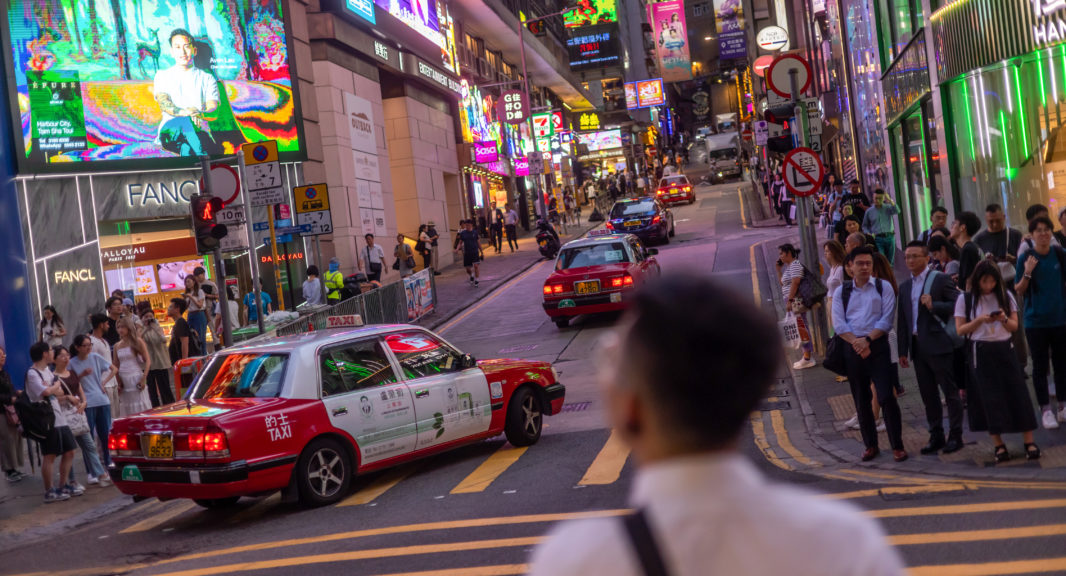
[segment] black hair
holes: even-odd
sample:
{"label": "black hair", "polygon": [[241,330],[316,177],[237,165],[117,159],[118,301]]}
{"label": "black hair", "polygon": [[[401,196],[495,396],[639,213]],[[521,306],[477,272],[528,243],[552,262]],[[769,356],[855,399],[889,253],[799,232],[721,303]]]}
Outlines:
{"label": "black hair", "polygon": [[[29,347],[29,354],[31,361],[35,363],[43,359],[45,353],[49,351],[52,348],[46,343],[40,340]],[[46,387],[50,383],[45,383]]]}
{"label": "black hair", "polygon": [[948,213],[947,209],[942,206],[936,206],[931,210],[930,217],[938,213],[942,213],[946,215],[948,214]]}
{"label": "black hair", "polygon": [[981,229],[981,222],[977,215],[973,212],[965,211],[958,214],[956,220],[964,226],[967,232],[967,235],[972,237]]}
{"label": "black hair", "polygon": [[874,190],[874,195],[887,195],[886,191],[880,188],[878,188]]}
{"label": "black hair", "polygon": [[[63,328],[64,322],[54,306],[49,304],[43,307],[43,310],[51,311],[53,315],[52,324]],[[44,327],[47,322],[43,317],[42,313],[42,319],[40,323],[40,327]]]}
{"label": "black hair", "polygon": [[909,242],[908,242],[905,248],[922,248],[923,252],[928,253],[929,248],[926,244],[919,240],[914,240]]}
{"label": "black hair", "polygon": [[69,351],[65,346],[59,345],[57,345],[52,347],[52,349],[54,356],[58,356],[60,353],[65,351],[69,353]]}
{"label": "black hair", "polygon": [[83,334],[79,334],[74,337],[72,344],[72,348],[77,352],[84,342],[88,340],[91,342],[90,336]]}
{"label": "black hair", "polygon": [[206,271],[203,267],[199,267],[199,266],[194,269],[193,274],[194,276],[202,274],[206,275]]}
{"label": "black hair", "polygon": [[313,275],[315,276],[319,276],[320,272],[317,266],[313,265],[311,265],[307,267],[306,274],[309,276]]}
{"label": "black hair", "polygon": [[[783,349],[775,322],[743,297],[716,280],[680,273],[662,278],[641,288],[634,297],[631,313],[633,321],[622,344],[631,376],[672,440],[691,450],[712,450],[729,446],[740,434],[745,423],[769,388],[783,359]],[[744,330],[736,331],[735,326],[744,326]]]}
{"label": "black hair", "polygon": [[1045,205],[1037,203],[1029,206],[1026,210],[1025,215],[1027,221],[1031,221],[1041,213],[1048,213],[1049,209]]}
{"label": "black hair", "polygon": [[946,237],[938,236],[934,236],[930,238],[928,245],[929,252],[938,252],[942,249],[947,249],[948,253],[952,260],[957,260],[959,257],[959,252],[957,247]]}
{"label": "black hair", "polygon": [[986,213],[997,213],[1003,210],[1002,206],[997,203],[989,203],[985,209]]}
{"label": "black hair", "polygon": [[982,296],[980,285],[982,279],[986,276],[990,276],[994,278],[996,283],[991,293],[994,295],[1001,308],[1005,313],[1009,314],[1008,302],[1002,277],[998,267],[995,262],[988,260],[981,260],[976,266],[969,279],[971,298],[974,303]]}
{"label": "black hair", "polygon": [[106,315],[98,313],[90,315],[90,325],[92,329],[94,329],[101,324],[105,324],[109,323],[109,319]]}
{"label": "black hair", "polygon": [[110,296],[106,301],[105,306],[105,310],[109,310],[114,303],[117,302],[122,303],[123,299],[116,296]]}
{"label": "black hair", "polygon": [[375,237],[374,234],[370,233],[368,233],[364,235],[365,240],[366,239],[373,238]]}
{"label": "black hair", "polygon": [[190,32],[182,28],[177,28],[172,31],[169,37],[168,41],[168,45],[172,46],[174,38],[178,36],[184,36],[189,39],[189,43],[193,43],[195,39]]}
{"label": "black hair", "polygon": [[179,314],[184,314],[187,308],[188,304],[184,298],[172,298],[169,303],[176,306],[179,311]]}
{"label": "black hair", "polygon": [[846,263],[851,264],[856,260],[858,256],[863,255],[868,255],[873,259],[875,252],[873,248],[869,246],[864,245],[855,248],[849,253],[847,258]]}
{"label": "black hair", "polygon": [[939,227],[931,230],[931,235],[938,232],[942,234],[946,238],[951,236],[951,232],[948,228],[944,227]]}
{"label": "black hair", "polygon": [[794,259],[798,256],[800,252],[792,243],[786,243],[778,246],[778,250],[787,254],[790,254]]}
{"label": "black hair", "polygon": [[1039,216],[1034,218],[1029,221],[1028,229],[1030,234],[1034,233],[1037,227],[1042,224],[1048,227],[1049,230],[1054,230],[1054,226],[1052,222],[1049,217],[1045,216]]}

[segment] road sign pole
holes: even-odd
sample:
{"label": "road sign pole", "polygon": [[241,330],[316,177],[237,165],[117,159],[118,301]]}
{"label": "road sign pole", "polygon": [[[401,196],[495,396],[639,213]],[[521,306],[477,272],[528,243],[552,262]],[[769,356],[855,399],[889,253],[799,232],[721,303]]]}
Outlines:
{"label": "road sign pole", "polygon": [[[817,198],[817,190],[814,194],[797,198],[798,218],[801,246],[802,263],[811,272],[820,276],[820,263],[817,239],[817,227],[814,219],[813,198]],[[802,101],[797,77],[798,71],[794,69],[789,72],[790,80],[791,99],[794,109],[794,121],[799,123],[800,128],[798,137],[803,142],[795,143],[798,147],[806,145],[808,122],[806,108]],[[821,306],[814,307],[811,311],[811,337],[815,352],[819,355],[824,355],[825,347],[828,337],[828,322],[825,307],[826,299]]]}
{"label": "road sign pole", "polygon": [[[248,202],[248,211],[249,225],[246,226],[248,238],[250,270],[252,278],[254,302],[257,312],[256,316],[258,329],[261,335],[265,332],[262,301],[261,284],[257,259],[257,247],[254,237],[254,215],[254,207]],[[244,154],[238,154],[238,161],[240,170],[242,191],[247,199],[246,172],[246,167]]]}
{"label": "road sign pole", "polygon": [[[219,312],[222,316],[224,345],[233,345],[232,334],[232,326],[228,312],[228,294],[225,283],[225,274],[221,246],[216,246],[213,251],[215,265],[216,287],[218,291],[219,307]],[[212,184],[210,174],[210,162],[205,155],[201,160],[201,166],[206,195],[213,196]],[[216,342],[216,349],[220,346]]]}
{"label": "road sign pole", "polygon": [[275,284],[278,301],[278,310],[284,310],[284,295],[281,286],[281,277],[278,257],[277,240],[275,229],[274,205],[267,205],[268,217],[268,223],[273,267],[275,279]]}
{"label": "road sign pole", "polygon": [[319,277],[323,303],[328,303],[328,294],[325,283],[325,274],[321,271],[325,270],[328,274],[328,266],[324,266],[322,260],[322,256],[320,242],[320,235],[315,235],[314,239],[315,247],[315,262],[318,266],[320,272]]}

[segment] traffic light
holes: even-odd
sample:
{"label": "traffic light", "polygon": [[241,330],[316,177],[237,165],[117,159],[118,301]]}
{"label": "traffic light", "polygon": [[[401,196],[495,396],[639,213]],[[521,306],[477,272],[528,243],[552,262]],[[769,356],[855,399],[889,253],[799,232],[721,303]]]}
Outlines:
{"label": "traffic light", "polygon": [[546,35],[545,24],[544,20],[536,20],[525,23],[527,28],[532,34],[538,37],[544,36]]}
{"label": "traffic light", "polygon": [[769,151],[783,154],[792,151],[795,147],[794,141],[791,133],[787,133],[780,136],[768,138],[766,146]]}
{"label": "traffic light", "polygon": [[215,222],[217,212],[223,208],[222,198],[199,195],[194,195],[190,199],[193,223],[198,253],[203,254],[211,252],[220,245],[220,240],[226,236],[228,232],[226,225]]}

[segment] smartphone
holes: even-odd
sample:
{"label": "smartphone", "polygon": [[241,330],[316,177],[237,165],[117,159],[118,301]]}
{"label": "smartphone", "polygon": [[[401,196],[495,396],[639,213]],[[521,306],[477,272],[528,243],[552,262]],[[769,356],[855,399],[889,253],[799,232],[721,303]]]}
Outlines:
{"label": "smartphone", "polygon": [[997,310],[990,313],[990,317],[995,318],[1003,314],[1003,310]]}

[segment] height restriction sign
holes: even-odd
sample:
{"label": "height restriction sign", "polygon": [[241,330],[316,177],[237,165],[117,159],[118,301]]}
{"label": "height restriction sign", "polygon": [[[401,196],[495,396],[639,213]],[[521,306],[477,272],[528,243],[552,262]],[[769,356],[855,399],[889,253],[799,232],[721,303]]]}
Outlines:
{"label": "height restriction sign", "polygon": [[794,194],[801,197],[812,196],[820,187],[824,177],[824,167],[817,153],[810,149],[801,147],[793,150],[786,155],[783,162],[784,179],[787,188]]}

